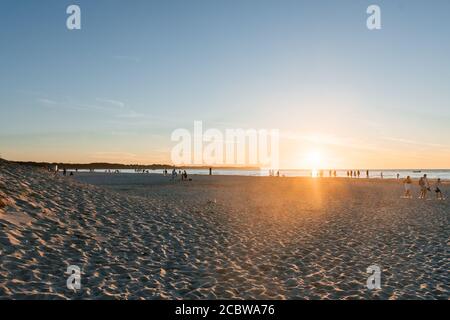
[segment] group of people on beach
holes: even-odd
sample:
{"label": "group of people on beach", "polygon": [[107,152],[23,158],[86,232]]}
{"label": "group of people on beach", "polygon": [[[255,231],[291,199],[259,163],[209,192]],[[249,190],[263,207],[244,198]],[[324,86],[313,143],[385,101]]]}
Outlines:
{"label": "group of people on beach", "polygon": [[[57,164],[53,166],[48,166],[47,168],[49,172],[53,172],[54,174],[55,175],[59,173],[59,168]],[[74,174],[73,170],[69,172],[68,171],[66,168],[63,168],[62,171],[62,175],[65,176],[70,175],[68,176],[73,176]],[[78,172],[77,168],[75,171]]]}
{"label": "group of people on beach", "polygon": [[[179,174],[181,176],[181,180],[184,181],[190,181],[193,179],[189,178],[188,177],[187,172],[188,171],[179,169],[177,173],[176,167],[175,169],[174,167],[171,174],[171,180],[175,180]],[[164,169],[163,171],[163,175],[166,176],[170,175],[169,174],[167,169]],[[212,175],[213,171],[211,167],[208,169],[209,175]],[[279,175],[279,172],[278,173]]]}
{"label": "group of people on beach", "polygon": [[[347,173],[347,177],[352,178],[360,178],[361,174],[361,171],[359,170],[347,170],[346,175]],[[366,178],[369,178],[369,170],[366,170]],[[381,171],[381,178],[383,178],[383,174]]]}
{"label": "group of people on beach", "polygon": [[278,170],[277,169],[276,173],[274,169],[269,169],[269,176],[275,176],[280,177],[280,171]]}
{"label": "group of people on beach", "polygon": [[[174,168],[172,171],[171,176],[171,180],[175,180],[179,174],[181,177],[181,181],[189,181],[193,180],[189,178],[188,177],[186,170],[180,170],[177,172],[178,171]],[[166,176],[168,175],[168,172],[165,168],[163,171],[163,175]]]}
{"label": "group of people on beach", "polygon": [[[349,178],[360,178],[361,174],[361,171],[359,170],[347,170],[346,172],[346,176]],[[323,177],[325,176],[324,171],[325,170],[320,170],[316,171],[312,171],[311,174],[312,176]],[[328,173],[328,177],[337,177],[337,171],[335,170],[329,170]],[[369,178],[369,170],[366,170],[366,178]],[[381,177],[383,177],[383,173],[381,173]]]}
{"label": "group of people on beach", "polygon": [[134,169],[135,173],[150,173],[150,170],[144,169],[135,169],[135,171]]}
{"label": "group of people on beach", "polygon": [[[427,199],[427,195],[429,191],[431,192],[432,191],[429,180],[428,181],[427,174],[425,174],[420,178],[418,182],[420,189],[419,199],[423,199],[425,200]],[[408,198],[412,199],[411,186],[412,188],[412,180],[410,176],[408,176],[403,180],[405,192],[404,194],[404,198]],[[438,178],[435,183],[434,186],[434,191],[436,194],[436,199],[440,200],[444,200],[443,194],[441,188],[442,190],[442,185],[441,180],[442,179]]]}

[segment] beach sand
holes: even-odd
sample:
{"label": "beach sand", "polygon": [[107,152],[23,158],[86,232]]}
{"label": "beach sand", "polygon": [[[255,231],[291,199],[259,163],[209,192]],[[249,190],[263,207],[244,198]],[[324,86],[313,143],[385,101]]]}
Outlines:
{"label": "beach sand", "polygon": [[[192,181],[173,181],[158,174],[130,174],[76,173],[74,177],[56,176],[44,170],[0,161],[0,299],[211,299],[450,299],[449,257],[450,231],[449,222],[450,206],[449,199],[442,201],[417,199],[418,185],[414,184],[415,199],[402,199],[403,187],[397,181],[333,178],[294,178],[215,176],[192,176]],[[381,290],[370,290],[366,288],[367,268],[377,264],[381,269]],[[66,287],[68,265],[75,265],[81,268],[81,289],[74,291]],[[445,183],[444,192],[450,195],[450,187]]]}

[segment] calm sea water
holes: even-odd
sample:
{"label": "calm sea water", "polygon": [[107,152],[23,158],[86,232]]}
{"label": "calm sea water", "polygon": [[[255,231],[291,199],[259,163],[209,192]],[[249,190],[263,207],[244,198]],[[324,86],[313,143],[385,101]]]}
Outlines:
{"label": "calm sea water", "polygon": [[[418,178],[426,174],[431,179],[441,178],[443,180],[450,180],[450,169],[442,170],[399,170],[392,169],[388,170],[369,170],[369,178],[374,179],[381,179],[381,173],[383,173],[383,179],[396,178],[398,173],[401,179],[409,175],[412,178]],[[269,172],[266,170],[248,170],[226,169],[213,169],[213,175],[228,175],[251,176],[268,176]],[[308,177],[315,176],[320,172],[313,172],[310,170],[295,170],[292,169],[288,170],[280,170],[280,176],[293,177]],[[185,171],[189,174],[209,175],[209,171],[206,169],[189,169]],[[336,170],[337,177],[347,177],[347,170]],[[135,170],[125,169],[119,171],[122,173],[135,173]],[[366,178],[366,170],[360,170],[360,178]],[[157,173],[162,174],[164,170],[149,170],[150,173]],[[329,170],[323,170],[323,177],[329,177]],[[106,172],[102,169],[100,170],[96,170],[93,172]],[[81,172],[85,172],[88,170],[78,170]],[[170,175],[171,171],[172,170],[168,170]]]}

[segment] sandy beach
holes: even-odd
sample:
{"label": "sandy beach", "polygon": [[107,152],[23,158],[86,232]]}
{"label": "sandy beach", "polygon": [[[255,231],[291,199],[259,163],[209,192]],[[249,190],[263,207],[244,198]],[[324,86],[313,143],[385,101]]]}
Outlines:
{"label": "sandy beach", "polygon": [[[413,184],[414,199],[402,199],[403,187],[398,181],[333,178],[295,178],[216,176],[191,176],[192,181],[171,181],[169,177],[155,174],[76,173],[73,177],[56,176],[46,170],[0,161],[0,299],[258,299],[450,299],[449,261],[450,211],[449,199],[437,201],[432,193],[429,201],[417,200],[418,184]],[[381,269],[381,290],[366,289],[367,267],[377,264]],[[81,290],[73,291],[66,287],[68,265],[80,266],[81,272]],[[444,194],[450,195],[450,184],[443,184]]]}

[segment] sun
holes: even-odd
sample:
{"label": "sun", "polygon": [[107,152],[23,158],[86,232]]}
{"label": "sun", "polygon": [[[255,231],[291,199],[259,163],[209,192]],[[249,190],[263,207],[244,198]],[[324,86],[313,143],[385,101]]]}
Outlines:
{"label": "sun", "polygon": [[322,166],[323,162],[321,152],[317,150],[310,150],[306,155],[306,163],[308,167],[308,169],[315,170],[320,169]]}

